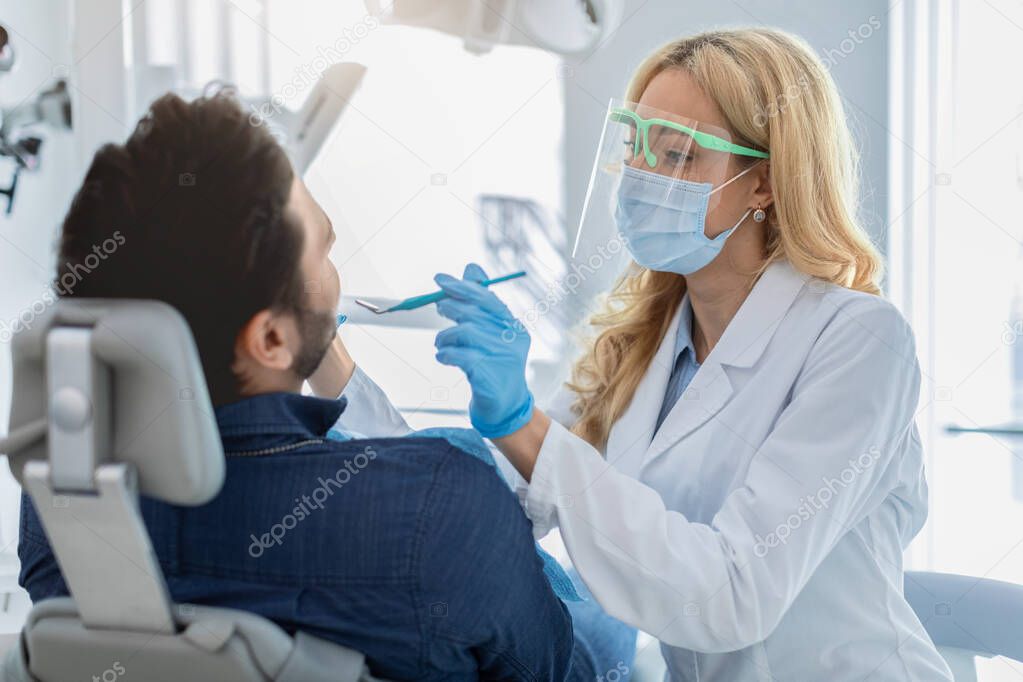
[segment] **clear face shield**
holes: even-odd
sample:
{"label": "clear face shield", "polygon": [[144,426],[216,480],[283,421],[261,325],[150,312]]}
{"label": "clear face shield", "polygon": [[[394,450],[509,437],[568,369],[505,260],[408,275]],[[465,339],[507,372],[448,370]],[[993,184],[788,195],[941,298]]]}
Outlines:
{"label": "clear face shield", "polygon": [[[601,239],[600,225],[606,225],[608,216],[627,240],[650,233],[662,234],[662,241],[674,234],[688,234],[690,242],[698,236],[693,234],[697,227],[702,239],[706,215],[716,207],[721,197],[720,189],[746,171],[737,172],[730,161],[733,154],[761,159],[768,158],[768,153],[736,144],[726,130],[641,104],[612,100],[608,110],[573,249],[574,257],[583,243]],[[665,243],[670,250],[679,246]]]}

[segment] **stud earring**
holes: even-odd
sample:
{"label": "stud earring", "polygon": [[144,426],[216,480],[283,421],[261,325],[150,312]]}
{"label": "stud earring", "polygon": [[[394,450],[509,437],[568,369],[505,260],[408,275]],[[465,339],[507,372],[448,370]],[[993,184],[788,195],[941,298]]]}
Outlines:
{"label": "stud earring", "polygon": [[753,218],[755,222],[760,223],[764,222],[766,218],[766,212],[758,205],[753,214]]}

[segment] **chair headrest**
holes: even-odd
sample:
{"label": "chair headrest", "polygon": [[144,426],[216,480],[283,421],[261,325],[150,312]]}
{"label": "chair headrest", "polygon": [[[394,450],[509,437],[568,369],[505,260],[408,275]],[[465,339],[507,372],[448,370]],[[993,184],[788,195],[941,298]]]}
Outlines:
{"label": "chair headrest", "polygon": [[[196,505],[205,503],[219,492],[224,479],[224,458],[220,437],[198,354],[188,324],[174,308],[157,300],[61,299],[15,335],[12,343],[13,389],[9,434],[24,432],[48,417],[47,335],[57,327],[91,328],[91,355],[110,372],[109,407],[96,413],[109,414],[110,460],[134,464],[141,493],[173,504]],[[11,472],[21,483],[24,464],[31,459],[47,460],[49,445],[44,435],[9,454]]]}

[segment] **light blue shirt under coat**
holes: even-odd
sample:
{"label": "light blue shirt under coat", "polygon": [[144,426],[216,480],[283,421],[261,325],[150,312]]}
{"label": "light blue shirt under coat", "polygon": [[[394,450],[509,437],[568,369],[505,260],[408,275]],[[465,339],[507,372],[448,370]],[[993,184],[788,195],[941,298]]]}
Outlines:
{"label": "light blue shirt under coat", "polygon": [[696,359],[695,349],[692,339],[692,329],[693,313],[688,293],[683,299],[677,334],[674,356],[674,365],[667,386],[656,424],[658,430],[678,400],[687,388],[701,366]]}

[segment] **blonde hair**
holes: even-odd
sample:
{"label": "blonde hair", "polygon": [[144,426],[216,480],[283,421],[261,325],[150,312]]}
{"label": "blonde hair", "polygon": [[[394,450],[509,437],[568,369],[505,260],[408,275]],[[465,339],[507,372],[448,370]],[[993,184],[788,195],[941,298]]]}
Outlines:
{"label": "blonde hair", "polygon": [[[637,102],[652,79],[666,69],[682,69],[717,103],[739,143],[770,151],[770,179],[774,200],[767,212],[766,258],[756,277],[772,263],[786,258],[800,272],[844,287],[878,294],[881,258],[857,220],[858,177],[857,158],[836,86],[822,63],[802,39],[773,29],[752,28],[706,32],[670,43],[650,55],[639,67],[628,86],[626,100]],[[686,288],[685,278],[673,273],[649,271],[634,265],[609,293],[604,310],[589,321],[600,332],[574,367],[569,388],[576,392],[574,432],[603,451],[611,428],[626,410],[666,332]]]}

